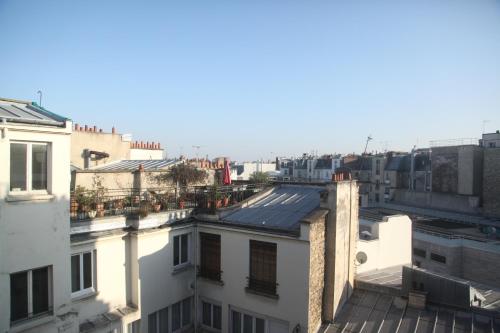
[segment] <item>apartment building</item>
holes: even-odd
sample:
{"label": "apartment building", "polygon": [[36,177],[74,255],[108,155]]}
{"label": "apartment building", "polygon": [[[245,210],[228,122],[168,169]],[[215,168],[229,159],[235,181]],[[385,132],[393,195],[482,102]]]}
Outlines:
{"label": "apartment building", "polygon": [[71,270],[69,257],[70,249],[69,201],[70,161],[69,156],[72,126],[71,121],[30,102],[5,99],[0,99],[0,159],[3,163],[0,172],[0,332],[77,332],[78,324],[71,308],[70,285]]}
{"label": "apartment building", "polygon": [[340,167],[341,159],[339,155],[332,155],[314,156],[305,154],[300,158],[293,160],[293,179],[296,180],[322,182],[327,182],[331,181],[336,169]]}
{"label": "apartment building", "polygon": [[273,173],[276,169],[276,164],[267,162],[259,161],[251,162],[236,163],[231,166],[231,180],[241,180],[248,181],[254,173],[259,172],[267,173],[269,174]]}
{"label": "apartment building", "polygon": [[[134,206],[117,208],[116,202],[126,203],[115,194],[105,197],[91,197],[95,202],[79,201],[81,205],[102,206],[106,213],[101,216],[86,214],[72,217],[69,187],[71,122],[31,103],[2,99],[0,106],[2,118],[0,152],[9,165],[2,173],[1,202],[0,301],[0,331],[7,332],[186,332],[192,331],[229,332],[316,332],[324,319],[331,321],[352,292],[357,231],[357,184],[351,181],[337,181],[325,187],[284,185],[265,189],[243,190],[247,198],[223,209],[203,210],[198,201],[185,207],[165,205],[165,209],[144,211]],[[143,203],[153,198],[141,193],[137,201]],[[236,197],[242,186],[234,186],[232,194]]]}
{"label": "apartment building", "polygon": [[103,165],[111,162],[123,160],[160,160],[164,158],[165,152],[161,147],[160,142],[154,142],[132,141],[132,134],[119,134],[113,126],[110,133],[103,130],[96,126],[92,126],[75,124],[71,138],[71,164],[73,169],[80,170]]}

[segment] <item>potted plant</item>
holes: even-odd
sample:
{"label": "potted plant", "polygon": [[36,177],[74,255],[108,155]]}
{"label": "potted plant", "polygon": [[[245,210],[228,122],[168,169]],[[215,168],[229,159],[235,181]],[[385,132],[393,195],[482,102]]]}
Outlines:
{"label": "potted plant", "polygon": [[182,195],[179,197],[178,208],[183,209],[185,208],[185,197],[186,196]]}
{"label": "potted plant", "polygon": [[75,190],[74,193],[74,197],[77,207],[78,219],[81,220],[86,219],[87,217],[88,212],[91,211],[91,207],[92,201],[93,200],[92,193],[88,191],[85,187],[78,185]]}
{"label": "potted plant", "polygon": [[227,194],[224,195],[223,200],[223,206],[226,207],[229,205],[229,202],[231,195],[227,193]]}
{"label": "potted plant", "polygon": [[222,207],[222,194],[219,192],[215,192],[215,207],[218,209]]}

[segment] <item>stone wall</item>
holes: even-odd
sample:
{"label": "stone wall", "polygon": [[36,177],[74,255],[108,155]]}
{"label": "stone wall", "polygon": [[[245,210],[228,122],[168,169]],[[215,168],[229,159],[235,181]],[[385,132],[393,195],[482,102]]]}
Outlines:
{"label": "stone wall", "polygon": [[451,193],[457,193],[458,189],[458,154],[457,147],[438,147],[432,149],[432,192]]}
{"label": "stone wall", "polygon": [[309,232],[310,254],[309,288],[308,325],[308,332],[315,332],[322,322],[322,305],[324,285],[325,253],[325,214],[318,215],[315,221],[311,221]]}
{"label": "stone wall", "polygon": [[484,167],[483,190],[483,207],[485,215],[500,217],[500,148],[488,148],[484,150]]}

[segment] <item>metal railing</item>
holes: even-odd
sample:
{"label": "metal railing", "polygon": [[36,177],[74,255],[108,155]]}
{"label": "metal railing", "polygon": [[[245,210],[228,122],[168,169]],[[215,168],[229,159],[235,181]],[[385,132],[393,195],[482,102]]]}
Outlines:
{"label": "metal railing", "polygon": [[109,189],[101,188],[97,190],[88,190],[80,188],[70,193],[70,216],[72,221],[80,221],[109,216],[126,215],[145,217],[150,213],[154,213],[184,209],[194,209],[205,212],[213,212],[217,209],[233,205],[265,189],[266,184],[243,184],[245,185],[213,186],[197,186],[177,187],[173,186],[157,188],[139,189],[132,188],[126,189]]}
{"label": "metal railing", "polygon": [[209,267],[199,266],[198,267],[198,276],[201,277],[211,280],[216,281],[221,281],[222,270],[216,270]]}
{"label": "metal railing", "polygon": [[247,288],[253,291],[270,295],[277,295],[277,288],[278,284],[274,281],[270,281],[255,279],[256,278],[247,277],[248,283],[248,284]]}

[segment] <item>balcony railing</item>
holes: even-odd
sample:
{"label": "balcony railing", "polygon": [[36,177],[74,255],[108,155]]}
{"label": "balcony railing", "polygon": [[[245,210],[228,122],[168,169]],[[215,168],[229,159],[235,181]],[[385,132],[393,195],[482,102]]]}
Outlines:
{"label": "balcony railing", "polygon": [[71,192],[70,205],[70,214],[72,222],[109,216],[126,215],[145,217],[150,213],[154,213],[184,209],[194,209],[204,212],[213,212],[217,209],[230,206],[247,198],[261,191],[266,186],[262,184],[245,184],[214,187],[210,186],[167,187],[142,189],[112,189],[82,190],[81,188]]}
{"label": "balcony railing", "polygon": [[269,281],[256,279],[254,278],[248,277],[248,284],[247,289],[254,292],[261,293],[273,296],[277,296],[277,288],[278,284],[274,281]]}

